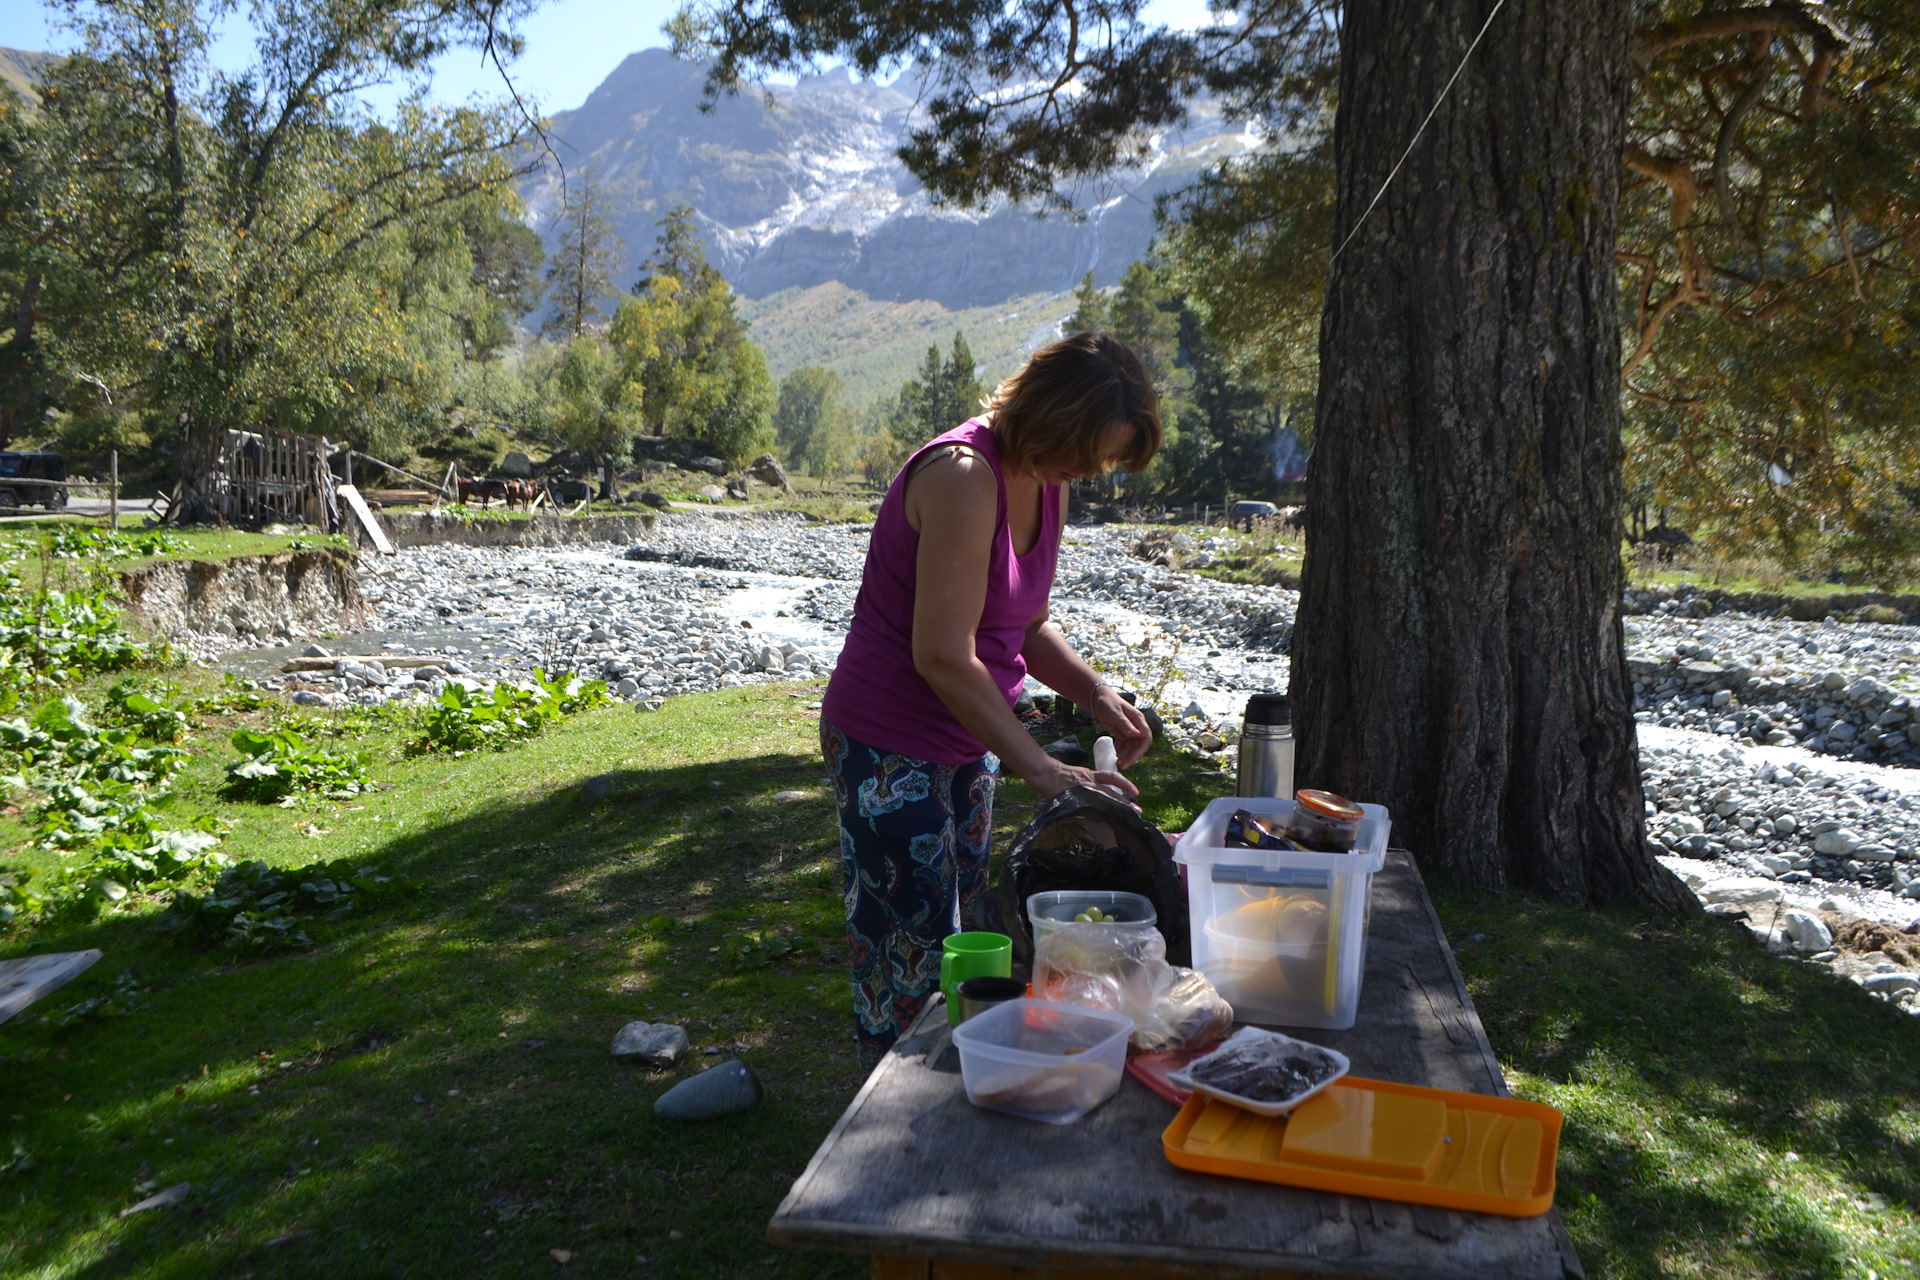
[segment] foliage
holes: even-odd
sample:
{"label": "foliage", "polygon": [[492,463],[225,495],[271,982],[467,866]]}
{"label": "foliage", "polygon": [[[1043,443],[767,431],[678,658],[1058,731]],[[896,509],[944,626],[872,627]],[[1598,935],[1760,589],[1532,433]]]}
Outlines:
{"label": "foliage", "polygon": [[170,555],[185,551],[187,545],[182,539],[157,530],[132,533],[75,526],[61,526],[47,538],[49,552],[55,558],[68,559],[103,560]]}
{"label": "foliage", "polygon": [[503,750],[512,744],[536,736],[550,720],[577,713],[612,700],[603,682],[570,677],[559,680],[537,672],[531,689],[499,681],[486,693],[477,693],[458,683],[450,683],[427,713],[418,736],[406,743],[409,755],[443,752],[457,756],[482,749]]}
{"label": "foliage", "polygon": [[929,346],[917,378],[902,384],[890,429],[897,454],[903,459],[928,441],[951,430],[980,413],[988,391],[979,380],[977,367],[963,334],[956,330],[948,358],[943,361],[937,346]]}
{"label": "foliage", "polygon": [[557,402],[554,429],[571,447],[599,461],[603,476],[602,499],[611,499],[612,461],[628,453],[641,422],[638,386],[630,381],[605,342],[590,335],[581,335],[568,344],[556,374]]}
{"label": "foliage", "polygon": [[227,765],[228,792],[236,797],[261,802],[291,802],[296,792],[310,792],[334,799],[349,798],[373,787],[365,756],[331,752],[311,745],[304,736],[287,727],[266,731],[235,729],[230,742],[244,757]]}
{"label": "foliage", "polygon": [[637,387],[640,414],[650,434],[674,436],[701,445],[737,465],[746,461],[770,444],[772,414],[776,394],[762,350],[747,338],[747,324],[738,316],[735,298],[723,278],[706,260],[688,206],[673,207],[659,222],[661,232],[630,297],[622,301],[609,330],[609,340],[627,382]]}
{"label": "foliage", "polygon": [[1062,334],[1069,335],[1084,332],[1103,332],[1109,327],[1109,305],[1106,293],[1096,285],[1094,273],[1090,268],[1084,275],[1074,293],[1076,308],[1061,324]]}
{"label": "foliage", "polygon": [[545,254],[538,235],[522,221],[499,208],[471,204],[459,211],[460,228],[472,261],[470,281],[477,296],[473,305],[457,319],[466,358],[471,362],[489,364],[514,344],[513,321],[538,309],[545,289],[540,273]]}
{"label": "foliage", "polygon": [[311,941],[301,924],[316,917],[334,921],[352,912],[357,906],[395,901],[422,891],[424,881],[397,879],[344,859],[318,861],[293,869],[276,869],[259,860],[244,861],[223,872],[203,897],[180,889],[156,926],[187,945],[269,950],[287,946],[309,946]]}
{"label": "foliage", "polygon": [[132,639],[125,631],[118,612],[108,604],[105,592],[24,591],[18,573],[0,565],[0,652],[11,656],[0,667],[0,682],[18,682],[30,674],[57,684],[87,673],[123,670],[138,664],[149,655],[146,647]]}
{"label": "foliage", "polygon": [[836,373],[820,367],[801,367],[782,380],[773,420],[775,444],[788,466],[803,468],[814,477],[827,477],[838,473],[846,464],[851,444],[841,380]]}
{"label": "foliage", "polygon": [[190,714],[177,708],[166,706],[150,693],[131,682],[122,681],[109,688],[106,695],[106,714],[116,722],[134,729],[140,736],[156,742],[172,744],[182,740],[193,726]]}
{"label": "foliage", "polygon": [[267,5],[253,12],[261,59],[241,74],[216,73],[208,60],[209,26],[225,11],[197,0],[98,0],[73,6],[77,50],[49,68],[35,104],[0,112],[0,137],[12,163],[0,201],[0,283],[5,315],[33,317],[9,339],[0,399],[21,410],[54,404],[77,420],[137,415],[144,427],[124,429],[178,456],[191,476],[232,426],[276,425],[382,444],[430,432],[437,424],[467,339],[481,340],[480,312],[499,303],[480,279],[462,224],[515,209],[510,155],[520,118],[505,107],[430,108],[414,96],[377,119],[358,96],[366,84],[419,70],[455,40],[487,38],[479,10],[427,0],[351,0],[327,6]]}
{"label": "foliage", "polygon": [[1920,417],[1920,170],[1920,35],[1909,5],[1880,0],[1840,0],[1828,6],[1775,5],[1722,16],[1672,2],[1651,6],[1637,51],[1638,76],[1626,158],[1620,275],[1631,497],[1724,551],[1770,545],[1787,563],[1804,563],[1823,533],[1843,535],[1842,566],[1871,580],[1891,581],[1920,548]]}
{"label": "foliage", "polygon": [[547,267],[546,286],[552,308],[541,330],[546,337],[567,340],[576,339],[589,332],[594,323],[605,318],[600,303],[613,292],[612,278],[619,265],[620,243],[605,215],[605,201],[599,190],[597,174],[589,170],[568,181],[565,198],[556,218],[561,228],[561,239]]}
{"label": "foliage", "polygon": [[186,763],[187,753],[171,746],[138,746],[139,731],[133,728],[109,729],[93,724],[80,700],[70,697],[50,701],[27,720],[0,720],[0,757],[12,762],[17,773],[14,785],[47,785],[48,781],[144,787],[162,783]]}

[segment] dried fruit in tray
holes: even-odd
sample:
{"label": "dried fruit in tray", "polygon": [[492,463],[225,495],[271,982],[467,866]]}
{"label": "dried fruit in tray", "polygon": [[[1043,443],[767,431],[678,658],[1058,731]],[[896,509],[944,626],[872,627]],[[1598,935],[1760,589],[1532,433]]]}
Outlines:
{"label": "dried fruit in tray", "polygon": [[1266,1115],[1282,1114],[1333,1083],[1347,1072],[1351,1063],[1339,1052],[1277,1033],[1248,1026],[1213,1052],[1193,1060],[1184,1071],[1169,1077],[1173,1082]]}

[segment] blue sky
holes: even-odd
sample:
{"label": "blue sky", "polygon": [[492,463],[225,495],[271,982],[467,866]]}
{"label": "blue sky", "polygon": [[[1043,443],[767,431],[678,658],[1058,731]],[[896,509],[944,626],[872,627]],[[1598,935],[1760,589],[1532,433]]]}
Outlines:
{"label": "blue sky", "polygon": [[[659,28],[680,5],[680,0],[549,0],[523,25],[528,47],[513,69],[519,90],[549,112],[576,107],[630,52],[667,43]],[[60,27],[60,7],[37,0],[5,0],[0,5],[0,46],[19,49],[65,51],[74,41]],[[503,87],[497,71],[481,64],[477,51],[461,49],[444,56],[434,67],[431,96],[443,102],[462,102],[472,96],[498,97]],[[243,16],[227,21],[212,52],[216,65],[233,70],[246,65],[252,56],[249,31]],[[1205,0],[1150,0],[1148,15],[1171,25],[1187,27],[1206,21]],[[404,93],[404,86],[394,85],[368,95],[376,108],[387,108]]]}

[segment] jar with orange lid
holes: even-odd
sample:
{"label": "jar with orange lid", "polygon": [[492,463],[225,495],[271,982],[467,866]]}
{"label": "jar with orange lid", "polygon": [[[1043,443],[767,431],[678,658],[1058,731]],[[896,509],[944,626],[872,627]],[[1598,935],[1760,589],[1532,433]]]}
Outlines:
{"label": "jar with orange lid", "polygon": [[1303,788],[1295,793],[1295,806],[1288,823],[1287,836],[1307,849],[1324,852],[1351,853],[1357,842],[1359,827],[1363,815],[1360,807],[1344,797],[1322,790]]}

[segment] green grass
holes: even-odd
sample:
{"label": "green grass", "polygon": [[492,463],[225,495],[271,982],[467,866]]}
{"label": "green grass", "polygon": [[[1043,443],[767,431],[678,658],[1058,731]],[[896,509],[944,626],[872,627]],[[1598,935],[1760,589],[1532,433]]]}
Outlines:
{"label": "green grass", "polygon": [[1553,1105],[1565,1114],[1557,1200],[1591,1277],[1908,1277],[1920,1275],[1920,1020],[1874,1000],[1815,966],[1767,957],[1734,924],[1709,920],[1681,926],[1575,911],[1521,899],[1471,900],[1438,893],[1437,906],[1493,1045],[1516,1094]]}
{"label": "green grass", "polygon": [[[327,747],[369,751],[381,791],[285,809],[228,802],[218,792],[230,729],[263,716],[224,717],[196,733],[178,814],[215,813],[230,823],[223,850],[288,866],[340,855],[428,885],[418,898],[317,928],[314,946],[271,957],[182,950],[152,929],[159,899],[136,900],[106,918],[0,934],[0,956],[98,945],[107,955],[93,970],[0,1030],[0,1276],[493,1275],[555,1266],[550,1250],[569,1251],[568,1274],[709,1277],[864,1276],[861,1260],[768,1248],[765,1221],[857,1087],[844,973],[835,833],[818,762],[812,686],[793,684],[674,699],[653,715],[618,706],[580,715],[505,753],[405,759],[395,716],[345,718]],[[1726,925],[1657,926],[1512,898],[1485,902],[1439,894],[1437,902],[1496,1050],[1519,1092],[1566,1111],[1558,1199],[1591,1276],[1910,1276],[1920,1246],[1920,1024],[1813,968],[1766,958]],[[705,1047],[750,1060],[768,1088],[759,1109],[684,1129],[654,1120],[650,1103],[676,1079],[715,1061]],[[1150,818],[1179,830],[1224,781],[1205,763],[1156,751],[1135,770]],[[697,1055],[675,1071],[631,1070],[607,1057],[613,1031],[632,1018],[681,1022]],[[997,848],[1032,815],[1033,793],[1009,781],[996,812]],[[0,817],[0,862],[45,866],[17,816]],[[116,1218],[149,1188],[194,1183],[181,1210]],[[582,808],[577,784],[603,772],[621,778],[620,796]],[[114,993],[119,1009],[59,1025],[66,1009]],[[778,936],[799,946],[767,962],[759,940]]]}

